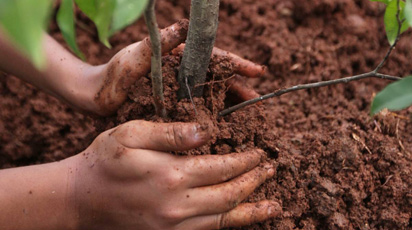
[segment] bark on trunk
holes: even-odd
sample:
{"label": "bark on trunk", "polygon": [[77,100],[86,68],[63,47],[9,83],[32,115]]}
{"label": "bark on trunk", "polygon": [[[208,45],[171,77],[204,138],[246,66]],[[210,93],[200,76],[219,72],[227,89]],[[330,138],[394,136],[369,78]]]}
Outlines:
{"label": "bark on trunk", "polygon": [[[205,82],[207,72],[213,47],[215,42],[216,33],[218,25],[219,0],[192,0],[191,5],[189,28],[188,34],[178,77],[180,88],[178,92],[178,96],[180,99],[185,98],[189,98],[190,92],[191,92],[193,96],[200,97],[203,93],[203,86],[194,87]],[[186,84],[187,81],[188,87]]]}

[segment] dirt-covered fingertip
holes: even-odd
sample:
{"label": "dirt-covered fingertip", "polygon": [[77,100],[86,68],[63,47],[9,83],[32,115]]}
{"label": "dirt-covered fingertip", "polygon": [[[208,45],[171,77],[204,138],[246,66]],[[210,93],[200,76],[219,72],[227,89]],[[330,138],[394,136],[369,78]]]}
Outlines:
{"label": "dirt-covered fingertip", "polygon": [[267,153],[262,149],[258,148],[254,149],[250,152],[258,154],[260,156],[260,160],[261,162],[265,161],[268,157]]}
{"label": "dirt-covered fingertip", "polygon": [[274,165],[270,163],[266,162],[267,163],[264,163],[262,167],[266,172],[266,179],[272,178],[275,174],[275,172]]}
{"label": "dirt-covered fingertip", "polygon": [[278,202],[274,201],[267,200],[263,200],[256,203],[245,203],[241,204],[237,207],[224,215],[222,220],[219,225],[218,229],[230,227],[240,227],[256,223],[265,221],[269,219],[279,217],[282,213],[282,209]]}
{"label": "dirt-covered fingertip", "polygon": [[268,203],[267,213],[268,217],[272,218],[277,217],[282,213],[282,208],[278,202],[274,201],[268,201],[269,205]]}
{"label": "dirt-covered fingertip", "polygon": [[169,52],[181,44],[185,41],[187,36],[189,24],[189,21],[186,19],[182,19],[172,25],[165,28],[160,31],[161,37],[162,53],[164,54]]}
{"label": "dirt-covered fingertip", "polygon": [[194,135],[193,136],[193,140],[196,142],[202,143],[202,144],[207,142],[211,137],[210,133],[209,128],[207,125],[203,124],[194,123],[192,127],[193,131],[192,129]]}
{"label": "dirt-covered fingertip", "polygon": [[266,72],[266,66],[260,65],[245,59],[239,57],[235,55],[231,54],[231,56],[233,63],[233,68],[234,72],[240,75],[250,78],[259,78],[263,76]]}
{"label": "dirt-covered fingertip", "polygon": [[264,73],[265,75],[268,69],[267,66],[263,65],[260,65],[260,70],[258,76],[257,75],[258,78],[263,77]]}

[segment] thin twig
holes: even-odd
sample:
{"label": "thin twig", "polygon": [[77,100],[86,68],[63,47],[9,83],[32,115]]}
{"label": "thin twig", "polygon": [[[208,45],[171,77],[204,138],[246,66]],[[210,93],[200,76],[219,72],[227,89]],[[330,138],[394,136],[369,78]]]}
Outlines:
{"label": "thin twig", "polygon": [[188,83],[188,79],[186,77],[185,80],[185,84],[187,88],[189,96],[189,98],[193,106],[194,112],[195,110],[195,114],[196,116],[198,115],[197,111],[196,106],[193,99],[192,94],[190,87]]}
{"label": "thin twig", "polygon": [[144,17],[149,31],[151,44],[152,53],[151,60],[151,70],[152,86],[154,101],[155,110],[157,115],[164,118],[167,116],[166,111],[164,105],[163,84],[162,80],[161,43],[161,39],[157,22],[155,12],[155,0],[149,0],[148,5],[144,13]]}
{"label": "thin twig", "polygon": [[383,79],[394,80],[400,80],[400,77],[393,76],[376,73],[372,71],[372,72],[362,74],[338,79],[306,84],[298,85],[288,88],[278,90],[272,93],[267,94],[241,103],[224,110],[219,113],[220,116],[224,116],[244,107],[264,100],[282,95],[291,92],[306,89],[323,87],[336,84],[345,83],[366,78],[374,77]]}
{"label": "thin twig", "polygon": [[207,85],[222,83],[227,81],[235,77],[235,75],[232,75],[232,76],[225,79],[215,81],[215,80],[207,82],[200,84],[195,85],[194,88]]}
{"label": "thin twig", "polygon": [[220,112],[218,116],[224,116],[244,107],[251,105],[264,100],[282,95],[291,92],[305,89],[316,88],[343,83],[347,83],[353,81],[359,80],[372,77],[396,81],[402,79],[400,77],[382,74],[377,72],[382,68],[384,64],[387,60],[398,42],[400,37],[402,25],[404,21],[400,19],[400,15],[399,0],[397,0],[397,11],[396,15],[398,24],[398,29],[396,38],[394,44],[392,44],[383,59],[373,71],[367,73],[338,79],[318,82],[314,83],[304,84],[293,86],[289,88],[280,89],[274,92],[243,102],[234,106],[228,108]]}
{"label": "thin twig", "polygon": [[401,1],[397,0],[397,11],[396,16],[398,24],[398,26],[397,35],[395,40],[393,44],[392,44],[384,57],[377,67],[375,68],[374,72],[376,73],[380,72],[379,71],[383,66],[385,62],[386,62],[390,55],[393,50],[397,44],[399,40],[401,32],[402,25],[404,21],[405,20],[401,20],[400,17],[399,12],[400,14],[399,2]]}

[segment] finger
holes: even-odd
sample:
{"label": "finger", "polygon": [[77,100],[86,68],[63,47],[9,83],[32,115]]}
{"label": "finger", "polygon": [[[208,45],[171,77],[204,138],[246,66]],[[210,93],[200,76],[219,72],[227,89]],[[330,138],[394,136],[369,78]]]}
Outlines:
{"label": "finger", "polygon": [[212,55],[229,58],[230,62],[233,64],[234,72],[240,75],[251,78],[258,78],[263,76],[266,71],[266,67],[261,65],[259,65],[248,60],[242,58],[234,54],[224,50],[215,47],[213,50]]}
{"label": "finger", "polygon": [[188,187],[194,188],[195,187],[211,185],[222,183],[250,170],[256,167],[262,160],[266,158],[266,153],[261,150],[257,149],[248,152],[228,154],[224,155],[211,155],[195,156],[187,158],[186,160],[184,169],[188,179]]}
{"label": "finger", "polygon": [[[119,52],[112,58],[108,64],[103,66],[105,70],[105,78],[102,78],[99,84],[101,86],[95,98],[95,101],[98,106],[97,113],[104,116],[109,115],[115,112],[119,106],[123,103],[127,96],[127,90],[130,85],[140,77],[149,74],[151,63],[151,46],[149,38],[145,38],[143,41],[130,45]],[[188,20],[180,20],[180,21],[160,31],[162,51],[164,53],[168,52],[180,44],[185,40],[188,28]]]}
{"label": "finger", "polygon": [[234,209],[228,212],[214,215],[202,216],[191,218],[181,223],[179,226],[182,229],[190,229],[187,227],[191,227],[195,226],[199,229],[219,229],[231,227],[240,227],[250,225],[254,223],[262,222],[268,219],[277,217],[282,214],[282,209],[278,202],[274,201],[265,200],[255,203],[247,203],[241,204]]}
{"label": "finger", "polygon": [[[251,78],[257,78],[261,77],[265,74],[266,70],[266,66],[259,65],[248,60],[242,58],[234,54],[224,50],[214,47],[212,53],[212,57],[215,56],[222,58],[227,58],[233,65],[233,72],[243,76]],[[173,50],[172,49],[172,53],[176,55],[180,52],[183,52],[185,45],[186,44],[181,44]]]}
{"label": "finger", "polygon": [[245,101],[253,99],[262,96],[256,92],[253,88],[249,86],[243,78],[239,76],[236,76],[233,78],[228,79],[225,83],[225,85],[229,87],[229,90],[237,96],[241,101]]}
{"label": "finger", "polygon": [[[141,76],[145,75],[150,71],[151,61],[151,45],[150,38],[146,37],[145,39],[138,43],[132,45],[125,48],[119,58],[120,63],[123,70],[131,67],[131,73],[137,76]],[[182,19],[176,23],[160,31],[161,38],[161,42],[162,54],[166,53],[170,51],[185,41],[187,35],[188,27],[188,20]]]}
{"label": "finger", "polygon": [[161,151],[183,151],[198,147],[206,143],[210,137],[208,130],[208,128],[195,123],[157,123],[138,120],[140,121],[133,121],[123,124],[112,131],[109,135],[113,135],[117,140],[121,144],[128,148],[137,149],[147,149]]}
{"label": "finger", "polygon": [[268,164],[256,167],[252,170],[234,179],[225,183],[216,185],[192,189],[188,193],[189,197],[197,204],[189,207],[189,212],[195,215],[206,215],[225,212],[235,208],[240,203],[259,186],[267,179],[273,177],[275,172],[271,164]]}

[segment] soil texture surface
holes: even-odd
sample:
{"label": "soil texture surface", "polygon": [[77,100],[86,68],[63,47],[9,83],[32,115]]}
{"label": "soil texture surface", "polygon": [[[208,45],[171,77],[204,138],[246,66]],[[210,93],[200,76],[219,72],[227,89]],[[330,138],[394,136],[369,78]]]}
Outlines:
{"label": "soil texture surface", "polygon": [[[169,118],[163,120],[155,116],[152,101],[150,76],[143,77],[130,86],[127,100],[114,116],[106,118],[91,118],[76,112],[61,102],[10,75],[4,74],[0,78],[0,168],[5,168],[56,161],[69,157],[85,149],[100,132],[133,119],[167,122],[176,121],[196,121],[208,127],[213,137],[210,143],[197,149],[176,154],[226,154],[260,147],[267,152],[270,160],[276,165],[276,175],[256,190],[246,201],[251,202],[267,199],[279,201],[283,209],[282,216],[241,229],[412,229],[412,108],[396,113],[385,112],[373,117],[369,116],[370,103],[374,95],[390,82],[378,79],[367,79],[346,84],[295,92],[265,101],[260,105],[250,106],[220,118],[218,112],[236,102],[225,84],[226,80],[234,77],[233,64],[222,58],[212,57],[203,98],[194,98],[194,105],[188,100],[178,101],[176,94],[179,87],[176,78],[182,53],[171,53],[163,57],[163,68],[166,105]],[[376,67],[389,48],[383,25],[384,4],[364,0],[315,0],[311,1],[291,0],[221,0],[220,19],[216,46],[268,67],[268,71],[263,78],[245,80],[262,95],[284,87],[343,77],[368,72]],[[147,36],[147,30],[142,19],[109,39],[114,49],[109,50],[100,44],[92,23],[79,13],[80,19],[77,28],[79,45],[91,64],[103,64],[122,48]],[[381,72],[397,76],[411,75],[412,45],[412,34],[409,30],[403,36]],[[189,16],[190,0],[160,0],[157,6],[158,23],[162,28]],[[65,46],[56,24],[51,23],[49,33]]]}

